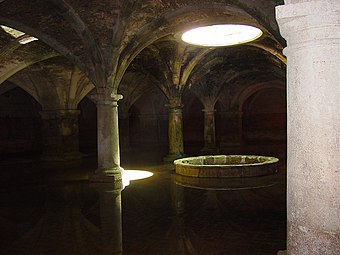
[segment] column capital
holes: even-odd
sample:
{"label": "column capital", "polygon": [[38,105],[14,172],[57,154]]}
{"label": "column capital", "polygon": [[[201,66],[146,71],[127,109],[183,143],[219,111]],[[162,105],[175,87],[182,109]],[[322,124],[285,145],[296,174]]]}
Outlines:
{"label": "column capital", "polygon": [[166,108],[167,107],[170,109],[180,109],[180,111],[183,107],[183,105],[181,101],[182,101],[181,97],[176,97],[168,99],[168,104],[166,104]]}
{"label": "column capital", "polygon": [[182,107],[169,107],[169,112],[174,113],[182,113],[183,111]]}
{"label": "column capital", "polygon": [[168,111],[175,112],[182,112],[183,106],[185,105],[181,104],[166,104],[165,106],[170,110]]}
{"label": "column capital", "polygon": [[276,8],[276,18],[280,28],[280,32],[287,41],[289,48],[298,46],[303,47],[307,44],[318,44],[321,40],[331,44],[334,39],[339,40],[339,16],[340,6],[338,0],[319,1],[317,1],[294,3],[278,6]]}
{"label": "column capital", "polygon": [[97,92],[96,93],[91,95],[90,98],[98,105],[109,105],[118,106],[117,102],[124,97],[123,96],[123,95],[115,93],[116,92],[111,92],[106,88],[97,88]]}
{"label": "column capital", "polygon": [[[275,7],[276,11],[276,19],[281,23],[285,23],[298,18],[305,18],[309,16],[313,16],[314,21],[314,25],[323,25],[324,23],[329,24],[329,19],[333,19],[335,17],[321,17],[320,14],[338,12],[340,8],[338,0],[326,0],[328,1],[320,0],[296,3],[292,3],[281,5]],[[310,23],[305,24],[300,24],[306,27],[310,27]],[[314,16],[319,16],[319,19],[314,19]],[[334,20],[333,24],[336,23],[337,20]]]}
{"label": "column capital", "polygon": [[208,102],[208,100],[205,102],[203,102],[203,107],[204,107],[202,111],[205,112],[214,112],[216,111],[215,108],[216,103],[214,102],[209,100]]}
{"label": "column capital", "polygon": [[216,111],[216,109],[215,109],[206,108],[202,109],[202,113],[203,112],[206,114],[214,114]]}

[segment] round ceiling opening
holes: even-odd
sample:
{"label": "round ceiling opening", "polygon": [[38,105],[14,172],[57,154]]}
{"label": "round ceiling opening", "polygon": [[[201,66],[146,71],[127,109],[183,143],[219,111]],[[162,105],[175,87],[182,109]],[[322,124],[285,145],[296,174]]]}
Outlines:
{"label": "round ceiling opening", "polygon": [[233,24],[222,24],[220,25],[215,25],[199,27],[190,30],[183,33],[181,37],[182,40],[187,43],[200,46],[216,47],[223,46],[235,45],[244,43],[252,41],[258,38],[262,35],[262,31],[258,28],[251,26],[247,25]]}

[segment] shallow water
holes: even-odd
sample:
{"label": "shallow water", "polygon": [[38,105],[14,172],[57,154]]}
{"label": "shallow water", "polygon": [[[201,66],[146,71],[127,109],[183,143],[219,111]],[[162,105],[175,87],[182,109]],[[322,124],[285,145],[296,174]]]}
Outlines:
{"label": "shallow water", "polygon": [[217,255],[276,254],[278,250],[285,249],[286,229],[285,184],[284,164],[280,163],[280,170],[275,183],[255,189],[232,190],[210,187],[185,187],[173,178],[173,166],[158,164],[151,165],[138,163],[133,169],[149,170],[155,174],[146,179],[132,181],[122,191],[113,189],[111,185],[93,185],[86,180],[96,164],[95,159],[89,157],[84,164],[78,167],[45,168],[33,160],[24,159],[2,161],[1,170],[1,184],[0,197],[1,201],[0,216],[0,238],[1,254],[120,254],[119,250],[123,248],[123,255],[155,255],[180,254]]}

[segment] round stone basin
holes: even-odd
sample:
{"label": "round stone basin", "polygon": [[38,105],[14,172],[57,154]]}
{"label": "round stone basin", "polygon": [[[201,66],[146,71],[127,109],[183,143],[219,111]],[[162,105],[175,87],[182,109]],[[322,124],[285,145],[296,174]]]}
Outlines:
{"label": "round stone basin", "polygon": [[209,178],[228,178],[251,177],[269,175],[277,173],[278,169],[278,158],[265,156],[251,155],[213,155],[211,156],[202,156],[183,158],[174,161],[176,173],[185,176]]}

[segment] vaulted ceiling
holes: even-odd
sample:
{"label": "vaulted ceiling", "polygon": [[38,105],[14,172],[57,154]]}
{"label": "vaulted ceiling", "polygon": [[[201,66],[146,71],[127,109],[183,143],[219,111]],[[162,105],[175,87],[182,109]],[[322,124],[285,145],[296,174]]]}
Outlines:
{"label": "vaulted ceiling", "polygon": [[[62,76],[65,91],[65,84],[72,84],[72,81],[65,82],[66,77],[74,77],[71,73],[81,71],[84,77],[77,76],[79,81],[83,84],[79,92],[83,96],[94,87],[107,87],[111,92],[123,91],[129,96],[134,90],[133,98],[137,98],[147,89],[147,84],[152,84],[161,89],[169,100],[186,89],[196,87],[196,91],[206,93],[213,91],[220,91],[224,86],[235,87],[280,80],[284,82],[285,58],[281,52],[286,43],[281,36],[275,18],[275,6],[284,3],[279,0],[209,0],[202,1],[192,0],[49,0],[0,0],[0,24],[16,29],[39,39],[24,45],[0,28],[0,87],[5,86],[8,79],[21,86],[33,96],[38,97],[40,89],[35,92],[31,89],[33,80],[37,80],[37,76],[42,76],[54,72],[51,79]],[[191,46],[181,41],[178,36],[184,31],[199,25],[209,25],[219,23],[232,23],[253,25],[263,30],[263,35],[255,41],[237,46],[215,48]],[[35,78],[23,83],[24,72],[34,74]],[[139,86],[138,91],[127,87]],[[47,85],[44,90],[52,90]],[[210,85],[204,89],[204,84]]]}

